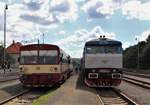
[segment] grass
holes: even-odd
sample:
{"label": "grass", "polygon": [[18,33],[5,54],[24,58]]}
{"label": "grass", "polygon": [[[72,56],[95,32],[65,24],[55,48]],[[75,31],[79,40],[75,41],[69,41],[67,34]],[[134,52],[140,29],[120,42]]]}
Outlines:
{"label": "grass", "polygon": [[[54,93],[54,91],[58,88],[52,88],[51,90],[47,92],[48,93],[44,95],[39,97],[38,99],[33,101],[32,105],[43,105],[47,103],[50,98]],[[52,92],[53,92],[53,93],[52,94]]]}

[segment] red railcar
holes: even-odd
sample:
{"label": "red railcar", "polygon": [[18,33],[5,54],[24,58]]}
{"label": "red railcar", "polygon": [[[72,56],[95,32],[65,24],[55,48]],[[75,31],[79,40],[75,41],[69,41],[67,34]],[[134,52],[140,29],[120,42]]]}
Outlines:
{"label": "red railcar", "polygon": [[20,48],[20,61],[19,59],[20,65],[20,69],[22,72],[22,76],[21,74],[20,80],[23,85],[27,87],[37,87],[52,86],[57,83],[63,81],[69,77],[71,72],[72,72],[71,63],[70,63],[71,61],[70,56],[66,54],[63,50],[58,47],[59,46],[48,44],[31,44],[29,45],[25,45]]}

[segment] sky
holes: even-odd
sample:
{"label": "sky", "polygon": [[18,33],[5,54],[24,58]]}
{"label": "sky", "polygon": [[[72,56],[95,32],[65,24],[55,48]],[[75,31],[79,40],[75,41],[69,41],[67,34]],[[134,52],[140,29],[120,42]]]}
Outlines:
{"label": "sky", "polygon": [[99,37],[100,35],[104,35],[109,38],[121,41],[124,49],[128,47],[137,43],[136,37],[140,41],[146,40],[146,38],[150,33],[150,12],[149,14],[150,6],[150,0],[0,0],[0,43],[3,43],[4,30],[3,26],[4,22],[4,9],[7,2],[8,6],[8,10],[6,10],[6,44],[7,46],[11,44],[14,39],[16,42],[20,42],[23,44],[28,44],[37,43],[38,38],[41,43],[45,43],[58,45],[62,49],[73,57],[79,58],[82,57],[83,49],[85,42]]}

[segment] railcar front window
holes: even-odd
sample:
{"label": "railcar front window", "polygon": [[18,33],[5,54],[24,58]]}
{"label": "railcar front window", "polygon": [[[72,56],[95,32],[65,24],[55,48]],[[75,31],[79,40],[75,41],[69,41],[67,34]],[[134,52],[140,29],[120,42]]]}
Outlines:
{"label": "railcar front window", "polygon": [[24,64],[36,64],[37,62],[37,57],[35,56],[22,56],[21,59],[21,63]]}
{"label": "railcar front window", "polygon": [[38,63],[43,64],[56,64],[57,62],[57,56],[39,56],[39,58]]}
{"label": "railcar front window", "polygon": [[58,56],[57,58],[58,54],[57,51],[53,50],[55,51],[49,50],[40,50],[38,55],[38,51],[22,51],[21,54],[21,58],[20,63],[23,64],[54,64],[58,63]]}

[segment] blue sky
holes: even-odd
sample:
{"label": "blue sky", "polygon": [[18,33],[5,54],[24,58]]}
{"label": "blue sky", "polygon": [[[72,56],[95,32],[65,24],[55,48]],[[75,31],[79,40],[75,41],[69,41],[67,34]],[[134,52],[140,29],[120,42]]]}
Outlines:
{"label": "blue sky", "polygon": [[135,39],[137,36],[139,40],[145,40],[150,33],[150,16],[149,12],[150,8],[150,0],[21,0],[0,0],[0,40],[3,44],[3,20],[5,3],[9,4],[8,5],[7,16],[7,45],[9,45],[13,40],[21,42],[24,44],[37,43],[38,38],[42,44],[42,36],[44,32],[44,37],[45,43],[54,44],[58,45],[73,57],[81,57],[82,55],[83,47],[86,41],[97,38],[101,35],[106,35],[106,37],[122,41],[123,45],[123,49],[136,43]]}

